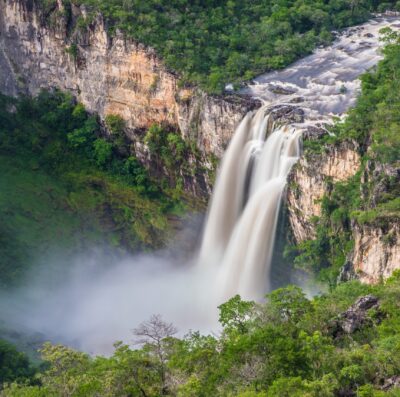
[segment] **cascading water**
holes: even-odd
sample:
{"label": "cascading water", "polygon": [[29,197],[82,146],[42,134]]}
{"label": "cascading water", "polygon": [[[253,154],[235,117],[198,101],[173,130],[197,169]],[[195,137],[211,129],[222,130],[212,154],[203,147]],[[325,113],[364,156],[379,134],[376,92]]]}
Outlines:
{"label": "cascading water", "polygon": [[[181,258],[163,252],[155,254],[121,257],[119,253],[107,256],[93,252],[74,258],[66,258],[60,274],[53,273],[46,260],[42,271],[35,269],[22,289],[10,294],[0,294],[0,319],[14,319],[16,329],[34,333],[34,341],[38,332],[54,341],[66,343],[94,353],[110,352],[115,340],[132,341],[130,329],[155,313],[160,313],[184,332],[190,328],[207,332],[217,328],[217,305],[238,292],[246,299],[260,299],[267,290],[279,208],[289,170],[298,157],[301,132],[311,124],[321,127],[332,119],[331,115],[340,116],[354,103],[359,85],[356,77],[380,59],[378,33],[381,28],[389,26],[395,29],[400,27],[399,20],[381,18],[344,31],[332,46],[316,50],[313,54],[283,70],[260,76],[243,92],[263,101],[266,105],[255,113],[248,114],[237,129],[222,162],[210,207],[197,267]],[[286,126],[274,111],[275,105],[301,109],[306,122],[292,119]]]}
{"label": "cascading water", "polygon": [[282,193],[286,183],[286,179],[291,167],[297,160],[300,154],[300,143],[301,129],[288,125],[276,127],[271,120],[268,106],[264,106],[257,111],[255,115],[249,113],[239,126],[227,150],[221,165],[210,207],[200,253],[200,263],[204,265],[218,267],[216,289],[222,301],[238,293],[246,299],[256,299],[261,297],[268,288],[268,278]]}
{"label": "cascading water", "polygon": [[[286,69],[260,76],[242,92],[260,99],[265,105],[254,114],[248,113],[237,129],[222,161],[210,205],[199,256],[199,264],[202,269],[210,267],[216,275],[216,300],[223,301],[238,293],[246,299],[260,299],[269,288],[269,275],[282,194],[284,190],[288,173],[300,154],[300,139],[302,132],[313,124],[324,130],[324,123],[330,123],[333,116],[341,116],[355,101],[359,87],[358,76],[381,59],[379,51],[379,30],[385,26],[398,29],[398,18],[379,18],[343,32],[339,39],[330,47],[320,49]],[[295,108],[300,105],[307,122],[275,126],[270,113],[273,104]]]}

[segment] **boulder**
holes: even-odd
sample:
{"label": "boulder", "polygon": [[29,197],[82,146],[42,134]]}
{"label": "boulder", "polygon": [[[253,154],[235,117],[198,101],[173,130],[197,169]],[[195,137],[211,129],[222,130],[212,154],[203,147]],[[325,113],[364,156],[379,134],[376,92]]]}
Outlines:
{"label": "boulder", "polygon": [[306,140],[317,140],[321,139],[324,135],[328,134],[328,133],[327,129],[321,126],[308,126],[306,130],[303,133],[303,139]]}
{"label": "boulder", "polygon": [[277,106],[272,106],[269,110],[270,115],[272,119],[275,123],[287,124],[296,123],[304,123],[304,111],[300,107],[289,105],[275,105]]}
{"label": "boulder", "polygon": [[396,375],[389,378],[385,379],[384,383],[381,388],[382,390],[387,391],[394,388],[400,388],[400,375]]}
{"label": "boulder", "polygon": [[275,94],[282,95],[291,95],[295,93],[296,91],[292,89],[287,88],[280,85],[271,84],[268,86],[268,90],[273,93]]}
{"label": "boulder", "polygon": [[332,332],[335,338],[344,334],[352,334],[368,323],[370,321],[368,317],[368,310],[375,308],[379,308],[379,303],[378,298],[372,295],[368,295],[361,297],[346,311],[339,315],[337,319],[333,321],[332,326]]}

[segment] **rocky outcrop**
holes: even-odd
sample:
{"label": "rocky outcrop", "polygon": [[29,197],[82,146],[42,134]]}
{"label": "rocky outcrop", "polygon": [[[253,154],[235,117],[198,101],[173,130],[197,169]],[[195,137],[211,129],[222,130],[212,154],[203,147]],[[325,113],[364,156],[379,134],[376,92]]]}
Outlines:
{"label": "rocky outcrop", "polygon": [[196,91],[184,91],[179,93],[177,110],[179,127],[185,139],[188,139],[196,142],[199,149],[206,153],[211,153],[220,158],[221,158],[237,126],[248,111],[255,109],[261,105],[260,102],[251,98],[232,95],[227,95],[223,97],[210,96],[198,90]]}
{"label": "rocky outcrop", "polygon": [[[193,140],[205,155],[213,154],[219,157],[244,114],[249,110],[260,105],[257,101],[233,96],[222,98],[209,96],[194,88],[179,88],[179,77],[166,68],[153,50],[125,37],[120,31],[111,36],[108,32],[105,21],[100,14],[90,17],[84,6],[72,6],[71,10],[65,10],[60,1],[52,10],[44,12],[35,1],[21,0],[0,0],[0,92],[14,96],[22,93],[37,94],[40,89],[55,87],[71,92],[88,110],[99,114],[103,120],[107,114],[118,114],[125,120],[129,137],[135,142],[152,123],[165,124],[180,131],[184,137]],[[146,152],[137,154],[139,158],[147,156]],[[144,146],[138,144],[137,150]]]}
{"label": "rocky outcrop", "polygon": [[384,227],[377,225],[359,225],[354,222],[353,228],[354,244],[354,248],[349,261],[351,264],[351,270],[360,281],[367,283],[376,283],[389,277],[395,270],[400,268],[400,226],[398,222],[391,222],[388,226]]}
{"label": "rocky outcrop", "polygon": [[332,182],[344,181],[354,175],[358,170],[361,163],[361,158],[354,143],[344,143],[338,146],[326,146],[324,153],[309,153],[302,157],[298,163],[294,166],[289,176],[287,195],[287,201],[289,212],[289,219],[296,241],[299,242],[314,237],[313,217],[321,215],[321,199],[329,190]]}
{"label": "rocky outcrop", "polygon": [[358,330],[362,327],[368,324],[369,320],[368,315],[368,311],[371,309],[379,309],[379,303],[378,298],[372,295],[368,295],[359,298],[349,309],[339,315],[339,317],[330,324],[332,331],[333,336],[336,337],[345,334],[352,334]]}
{"label": "rocky outcrop", "polygon": [[[347,180],[359,170],[361,163],[361,158],[354,143],[342,143],[337,146],[326,146],[322,153],[307,152],[294,167],[289,177],[287,200],[290,224],[296,241],[301,242],[315,237],[315,228],[312,218],[321,216],[321,199],[329,193],[333,183]],[[373,222],[362,222],[352,221],[351,227],[354,243],[354,247],[348,256],[338,279],[340,281],[347,281],[351,279],[357,279],[366,283],[376,283],[389,277],[393,271],[400,268],[400,225],[398,220],[386,217],[383,221],[379,218]],[[361,179],[360,191],[364,205],[372,210],[385,196],[392,186],[400,183],[400,170],[393,166],[368,161]],[[316,139],[323,134],[321,129],[314,129],[305,133],[305,139]]]}

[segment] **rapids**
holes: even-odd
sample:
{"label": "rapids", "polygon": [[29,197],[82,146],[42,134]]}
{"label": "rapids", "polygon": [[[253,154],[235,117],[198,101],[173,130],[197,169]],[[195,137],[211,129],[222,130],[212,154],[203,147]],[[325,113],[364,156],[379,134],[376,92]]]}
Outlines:
{"label": "rapids", "polygon": [[[309,125],[317,125],[322,128],[335,117],[341,117],[355,102],[361,84],[357,77],[381,60],[379,34],[381,28],[388,26],[396,30],[399,26],[399,19],[381,17],[342,32],[332,46],[318,49],[311,55],[301,60],[284,70],[259,76],[242,92],[259,99],[265,104],[255,113],[247,114],[237,129],[222,160],[210,203],[199,256],[199,266],[214,266],[216,274],[216,289],[219,299],[226,299],[238,293],[246,299],[260,299],[270,287],[270,271],[279,211],[288,173],[300,155],[302,133]],[[275,126],[270,117],[270,110],[279,105],[299,107],[305,115],[304,122]]]}

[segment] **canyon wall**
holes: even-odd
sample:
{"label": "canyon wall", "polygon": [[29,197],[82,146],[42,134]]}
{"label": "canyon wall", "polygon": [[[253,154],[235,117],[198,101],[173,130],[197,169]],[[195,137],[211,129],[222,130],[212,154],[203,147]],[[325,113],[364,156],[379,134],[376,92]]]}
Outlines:
{"label": "canyon wall", "polygon": [[356,278],[365,283],[376,283],[390,276],[393,271],[400,268],[400,225],[394,221],[385,227],[353,224],[353,233],[355,244],[354,249],[349,258],[350,268],[350,278]]}
{"label": "canyon wall", "polygon": [[[321,145],[322,153],[307,152],[293,168],[289,177],[287,196],[287,204],[289,212],[289,220],[296,243],[315,238],[315,227],[312,220],[321,215],[321,198],[329,193],[333,183],[346,181],[360,169],[361,160],[356,143],[345,142],[338,145]],[[339,277],[340,282],[355,278],[366,283],[376,283],[390,276],[393,271],[400,268],[400,228],[397,219],[385,219],[384,223],[379,221],[360,223],[353,219],[351,227],[354,243],[354,248],[350,253]],[[379,195],[385,194],[384,176],[396,178],[400,184],[400,170],[378,165],[372,168],[367,164],[362,180],[362,186],[367,186],[368,182],[375,187],[373,192],[360,192],[362,199],[373,208]]]}
{"label": "canyon wall", "polygon": [[[248,98],[231,95],[223,97],[209,96],[197,88],[179,87],[179,76],[168,70],[152,49],[125,37],[120,31],[110,36],[105,20],[99,15],[89,19],[87,11],[83,6],[78,7],[73,5],[70,13],[66,13],[60,2],[50,13],[44,14],[31,0],[0,0],[0,92],[8,95],[35,94],[43,88],[57,87],[70,92],[90,111],[98,114],[103,121],[108,114],[118,114],[125,120],[127,134],[132,141],[136,156],[144,163],[151,167],[151,158],[143,141],[143,135],[147,128],[154,123],[167,125],[179,131],[185,139],[194,142],[202,155],[202,167],[204,175],[199,174],[185,179],[185,188],[197,195],[208,195],[211,183],[206,173],[213,168],[211,157],[221,157],[237,125],[245,113],[259,106],[259,102]],[[321,215],[321,199],[327,193],[334,182],[344,181],[356,173],[361,162],[357,146],[351,142],[335,146],[326,146],[323,152],[304,155],[290,173],[287,194],[289,219],[296,241],[300,242],[314,237],[313,218]],[[385,228],[378,226],[353,224],[355,247],[349,259],[348,277],[356,276],[367,282],[375,282],[390,274],[392,270],[400,266],[399,225],[394,223]]]}
{"label": "canyon wall", "polygon": [[296,241],[300,242],[314,237],[314,226],[312,221],[314,217],[321,215],[321,200],[324,195],[328,193],[331,183],[345,181],[356,173],[362,163],[355,144],[347,143],[339,146],[327,146],[323,153],[306,153],[293,168],[289,177],[287,197],[290,224]]}
{"label": "canyon wall", "polygon": [[[180,88],[178,76],[167,69],[152,49],[127,38],[120,32],[109,35],[105,21],[100,14],[90,19],[84,6],[75,6],[67,13],[60,2],[52,11],[46,13],[30,0],[0,0],[0,91],[5,94],[15,96],[22,93],[36,94],[43,88],[56,87],[72,93],[91,112],[97,113],[103,119],[109,114],[119,114],[126,122],[128,136],[135,142],[138,157],[144,159],[148,155],[140,140],[145,130],[154,123],[167,125],[180,131],[183,137],[195,142],[205,157],[210,154],[220,157],[237,125],[247,111],[259,105],[257,101],[236,96],[216,97],[209,96],[195,88]],[[211,166],[205,159],[204,166]]]}

